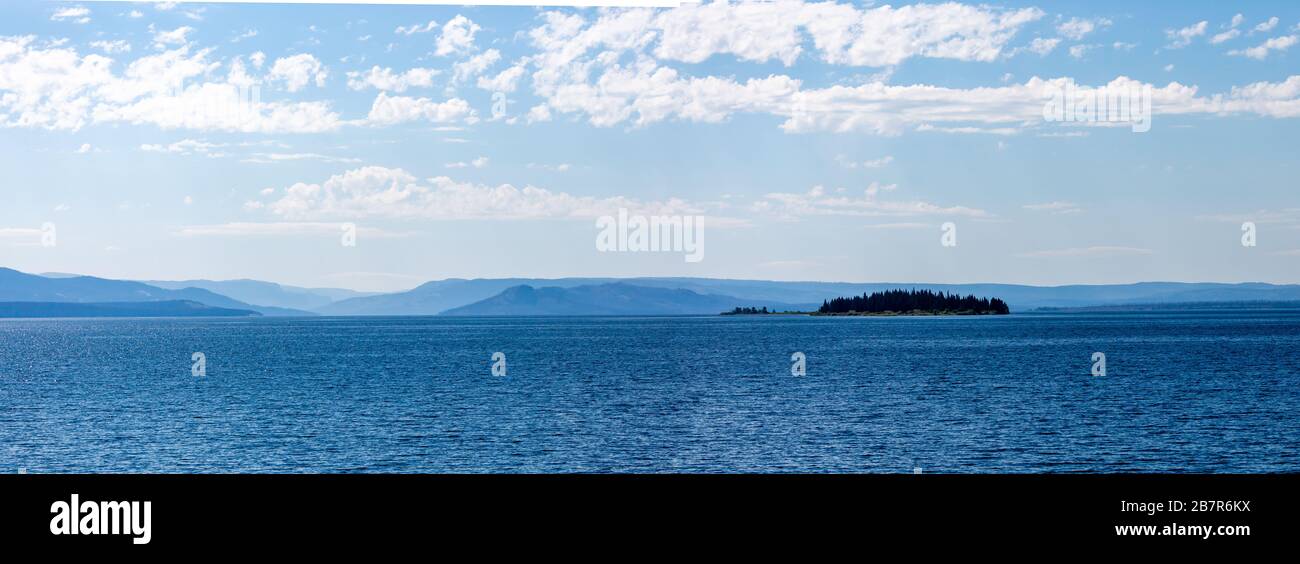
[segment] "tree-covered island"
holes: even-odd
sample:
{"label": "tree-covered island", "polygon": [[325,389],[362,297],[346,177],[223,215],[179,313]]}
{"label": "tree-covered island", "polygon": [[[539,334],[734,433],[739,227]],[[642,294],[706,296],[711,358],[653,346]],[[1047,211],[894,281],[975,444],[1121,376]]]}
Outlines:
{"label": "tree-covered island", "polygon": [[906,290],[898,289],[844,298],[827,299],[814,315],[849,316],[864,315],[1002,315],[1010,313],[1007,305],[1003,300],[996,298],[979,298],[973,295],[963,296],[928,290]]}

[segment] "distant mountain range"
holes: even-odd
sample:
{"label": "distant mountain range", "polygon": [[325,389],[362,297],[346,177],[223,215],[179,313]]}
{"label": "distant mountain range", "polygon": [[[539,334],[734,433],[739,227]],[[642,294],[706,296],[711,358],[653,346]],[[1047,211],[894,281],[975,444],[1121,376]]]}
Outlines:
{"label": "distant mountain range", "polygon": [[139,282],[115,280],[84,276],[48,277],[24,273],[6,268],[0,268],[0,302],[47,302],[72,303],[189,301],[217,308],[253,311],[267,316],[315,315],[310,312],[284,308],[253,305],[200,288],[165,289]]}
{"label": "distant mountain range", "polygon": [[622,283],[608,283],[567,288],[557,287],[534,288],[528,285],[513,286],[492,297],[464,306],[445,311],[441,315],[479,316],[529,315],[534,316],[563,315],[705,315],[717,314],[738,307],[766,307],[770,310],[782,311],[791,310],[805,311],[818,307],[811,304],[800,305],[771,302],[760,303],[730,296],[700,294],[691,290],[645,287]]}
{"label": "distant mountain range", "polygon": [[[687,290],[699,295],[728,298],[735,307],[787,304],[820,306],[823,300],[895,289],[921,289],[1000,298],[1016,313],[1039,308],[1161,303],[1267,301],[1275,302],[1300,300],[1300,285],[1193,283],[1154,282],[1117,285],[1075,285],[1050,287],[1004,284],[847,283],[825,282],[796,282],[691,278],[578,278],[544,279],[509,278],[505,279],[453,279],[429,282],[409,291],[343,300],[315,310],[324,315],[436,315],[453,310],[474,311],[467,308],[518,286],[541,288],[566,288],[619,284],[649,289]],[[504,296],[491,307],[499,308],[510,296]]]}
{"label": "distant mountain range", "polygon": [[142,281],[146,284],[166,289],[199,288],[243,302],[260,306],[312,311],[327,306],[337,301],[351,298],[372,296],[377,294],[334,288],[304,288],[254,280],[241,279],[224,281],[202,280],[162,281]]}
{"label": "distant mountain range", "polygon": [[212,307],[201,303],[185,300],[131,302],[76,303],[70,302],[0,302],[0,318],[51,318],[74,317],[245,317],[262,315],[254,311]]}
{"label": "distant mountain range", "polygon": [[315,310],[324,315],[438,315],[448,310],[465,306],[490,298],[512,287],[525,285],[535,287],[553,287],[564,288],[613,282],[618,279],[572,278],[550,280],[540,279],[509,278],[505,279],[451,279],[429,282],[411,290],[403,292],[342,300]]}
{"label": "distant mountain range", "polygon": [[0,267],[0,302],[47,302],[74,303],[189,301],[216,308],[251,311],[270,316],[300,315],[644,315],[715,314],[738,307],[765,307],[777,311],[817,309],[824,300],[895,289],[918,289],[1001,298],[1015,313],[1044,308],[1076,308],[1162,304],[1300,302],[1300,285],[1151,282],[1115,285],[1075,285],[1048,287],[1006,284],[953,284],[800,282],[695,278],[558,278],[451,279],[429,282],[404,292],[373,294],[331,288],[303,288],[253,280],[122,281],[68,274],[32,275]]}

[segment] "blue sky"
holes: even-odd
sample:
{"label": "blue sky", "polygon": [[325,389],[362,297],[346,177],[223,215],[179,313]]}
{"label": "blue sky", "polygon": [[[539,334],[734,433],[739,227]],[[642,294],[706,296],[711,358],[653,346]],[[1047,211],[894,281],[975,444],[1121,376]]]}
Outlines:
{"label": "blue sky", "polygon": [[[446,277],[691,276],[803,280],[1069,284],[1156,280],[1300,283],[1300,217],[1295,140],[1300,138],[1300,6],[1293,2],[1177,3],[1086,2],[709,4],[650,10],[448,6],[363,6],[21,1],[0,6],[0,166],[5,172],[0,221],[0,265],[33,272],[70,272],[134,279],[254,278],[300,285],[392,290]],[[645,213],[704,216],[706,258],[693,264],[674,253],[597,253],[595,220],[620,208]],[[1096,87],[1112,83],[1153,88],[1151,129],[1044,121],[1045,91],[1068,83]],[[255,104],[198,107],[240,87],[259,93]],[[338,226],[347,221],[360,227],[356,247],[341,246]],[[958,246],[941,246],[941,224],[957,225]],[[1241,224],[1256,223],[1258,246],[1241,245]],[[57,245],[40,244],[45,222],[56,227]]]}

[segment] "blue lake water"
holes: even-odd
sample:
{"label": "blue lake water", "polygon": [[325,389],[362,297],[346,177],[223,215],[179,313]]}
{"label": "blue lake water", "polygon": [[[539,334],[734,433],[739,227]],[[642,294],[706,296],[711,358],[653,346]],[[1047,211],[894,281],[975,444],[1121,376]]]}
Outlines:
{"label": "blue lake water", "polygon": [[[930,318],[693,317],[665,318],[395,318],[0,320],[0,471],[63,472],[884,472],[897,473],[1076,472],[1300,472],[1300,313],[1264,312],[1028,315]],[[791,376],[791,353],[806,353],[806,377]],[[206,377],[191,376],[191,353],[206,354]],[[1106,353],[1107,376],[1091,376],[1092,354]],[[505,352],[507,376],[491,375],[491,355]]]}

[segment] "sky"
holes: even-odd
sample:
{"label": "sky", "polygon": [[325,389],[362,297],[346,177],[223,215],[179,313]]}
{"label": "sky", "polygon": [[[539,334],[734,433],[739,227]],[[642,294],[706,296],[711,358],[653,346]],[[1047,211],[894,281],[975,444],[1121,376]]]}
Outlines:
{"label": "sky", "polygon": [[[69,2],[18,0],[0,7],[0,267],[132,279],[257,279],[297,285],[391,291],[452,277],[673,276],[871,282],[1078,284],[1179,281],[1300,283],[1300,150],[1300,4],[1289,1],[886,3],[813,2],[708,3],[656,9],[495,6],[281,5],[171,2]],[[699,217],[704,250],[694,262],[679,252],[601,252],[597,222],[623,209],[632,216]],[[1150,125],[1049,120],[1053,94],[1109,86],[1147,95]],[[1254,224],[1254,246],[1242,245],[1245,222]]]}

